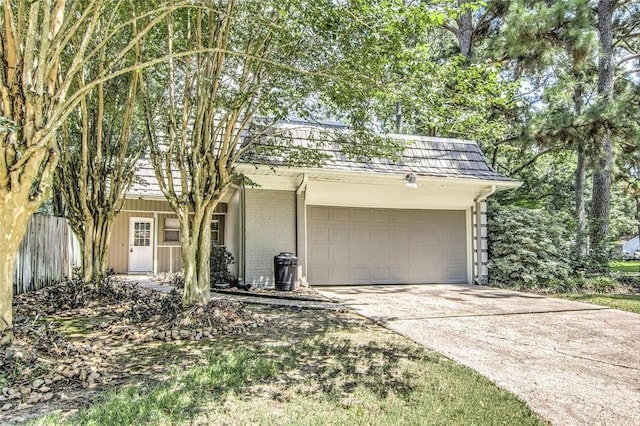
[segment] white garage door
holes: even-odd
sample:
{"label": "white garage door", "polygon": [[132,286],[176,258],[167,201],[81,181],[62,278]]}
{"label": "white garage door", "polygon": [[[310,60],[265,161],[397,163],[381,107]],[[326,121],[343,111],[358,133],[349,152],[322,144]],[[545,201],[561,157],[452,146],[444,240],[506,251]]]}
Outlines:
{"label": "white garage door", "polygon": [[466,263],[465,211],[375,209],[317,206],[307,206],[308,243],[308,279],[311,284],[347,284],[462,283],[467,282]]}

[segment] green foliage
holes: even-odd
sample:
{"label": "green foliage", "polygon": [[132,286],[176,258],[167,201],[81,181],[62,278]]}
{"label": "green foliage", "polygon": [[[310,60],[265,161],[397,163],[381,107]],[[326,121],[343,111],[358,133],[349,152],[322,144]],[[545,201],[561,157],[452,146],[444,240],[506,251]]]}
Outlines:
{"label": "green foliage", "polygon": [[489,280],[492,285],[504,287],[529,289],[537,287],[546,287],[557,281],[564,280],[570,275],[570,235],[555,215],[540,209],[530,209],[514,206],[499,206],[494,204],[489,207],[488,227],[489,245]]}
{"label": "green foliage", "polygon": [[583,294],[562,294],[554,296],[587,303],[589,303],[604,306],[633,313],[640,314],[640,295],[622,294],[603,295]]}
{"label": "green foliage", "polygon": [[612,261],[609,265],[611,270],[615,272],[636,272],[640,273],[640,261],[635,261]]}
{"label": "green foliage", "polygon": [[211,249],[210,261],[211,281],[212,284],[223,283],[231,283],[236,279],[229,270],[229,266],[235,262],[233,255],[223,247],[219,246],[213,246]]}

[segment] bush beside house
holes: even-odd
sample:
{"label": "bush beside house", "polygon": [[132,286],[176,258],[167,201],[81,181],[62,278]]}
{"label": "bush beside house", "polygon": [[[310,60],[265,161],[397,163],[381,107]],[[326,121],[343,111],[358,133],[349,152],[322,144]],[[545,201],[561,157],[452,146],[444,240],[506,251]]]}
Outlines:
{"label": "bush beside house", "polygon": [[572,271],[570,257],[570,237],[568,230],[547,211],[538,209],[529,209],[516,206],[500,206],[494,203],[488,210],[489,281],[492,286],[526,289],[555,286],[570,277]]}

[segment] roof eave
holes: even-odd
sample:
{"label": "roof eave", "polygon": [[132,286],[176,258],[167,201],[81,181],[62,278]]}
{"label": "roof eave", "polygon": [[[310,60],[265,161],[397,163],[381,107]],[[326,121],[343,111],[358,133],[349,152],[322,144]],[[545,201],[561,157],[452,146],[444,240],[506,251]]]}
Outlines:
{"label": "roof eave", "polygon": [[[342,177],[352,176],[357,175],[363,177],[369,177],[373,179],[382,179],[397,180],[398,176],[402,176],[410,172],[379,171],[351,170],[341,170],[322,168],[287,167],[265,166],[267,165],[258,166],[246,163],[238,163],[237,170],[248,175],[255,174],[260,174],[264,175],[266,173],[254,173],[258,170],[265,171],[270,170],[274,175],[287,176],[291,176],[292,174],[301,175],[305,174],[309,176],[316,175],[322,175],[327,177],[334,176],[338,181]],[[439,176],[415,173],[421,181],[440,183],[458,183],[471,184],[479,186],[488,186],[495,185],[497,191],[512,189],[522,186],[523,182],[510,179],[488,179],[480,177],[460,176]]]}

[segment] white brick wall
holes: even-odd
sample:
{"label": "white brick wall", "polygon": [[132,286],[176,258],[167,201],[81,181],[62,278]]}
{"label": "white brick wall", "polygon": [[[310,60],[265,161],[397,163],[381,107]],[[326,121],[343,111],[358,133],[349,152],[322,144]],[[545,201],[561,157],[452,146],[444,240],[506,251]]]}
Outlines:
{"label": "white brick wall", "polygon": [[286,191],[251,189],[246,189],[245,194],[245,281],[257,287],[273,285],[273,259],[275,255],[285,251],[296,253],[296,193],[292,191]]}

